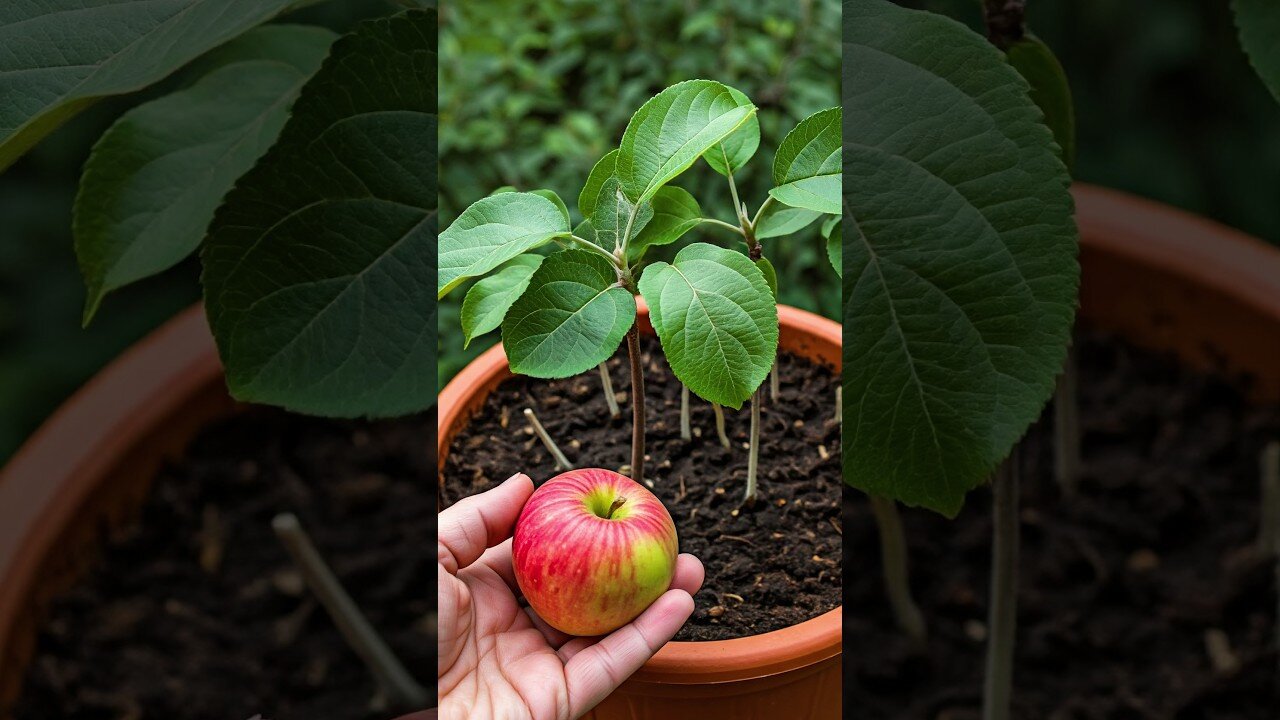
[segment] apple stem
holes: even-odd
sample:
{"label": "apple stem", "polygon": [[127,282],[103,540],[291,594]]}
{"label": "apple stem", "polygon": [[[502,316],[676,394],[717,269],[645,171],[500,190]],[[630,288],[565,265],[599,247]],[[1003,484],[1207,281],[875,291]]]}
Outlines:
{"label": "apple stem", "polygon": [[770,400],[775,403],[778,402],[780,394],[780,385],[778,361],[776,355],[774,361],[770,374]]}
{"label": "apple stem", "polygon": [[526,407],[523,412],[531,427],[554,458],[557,468],[564,471],[573,470],[574,468],[540,422],[533,410]]}
{"label": "apple stem", "polygon": [[628,352],[631,370],[631,392],[633,415],[631,466],[631,478],[636,482],[643,482],[644,472],[645,440],[645,408],[644,383],[638,326],[633,324],[627,335]]}
{"label": "apple stem", "polygon": [[842,386],[837,386],[835,393],[836,398],[834,419],[837,424],[842,424],[842,408],[843,404],[842,393]]}
{"label": "apple stem", "polygon": [[361,612],[354,601],[341,585],[315,547],[297,517],[291,513],[281,513],[272,520],[273,530],[300,570],[309,588],[317,597],[352,649],[362,659],[384,694],[400,711],[420,710],[428,704],[427,692],[410,674]]}
{"label": "apple stem", "polygon": [[682,384],[681,391],[680,432],[682,440],[689,441],[692,439],[690,414],[690,392],[688,388]]}
{"label": "apple stem", "polygon": [[607,366],[607,361],[601,363],[598,367],[602,382],[605,398],[612,418],[616,418],[620,417],[621,411],[618,405],[615,393]]}
{"label": "apple stem", "polygon": [[723,409],[721,405],[713,403],[712,406],[715,419],[717,432],[720,442],[724,448],[729,449],[731,445],[730,441],[726,434],[725,427],[725,419]]}
{"label": "apple stem", "polygon": [[1069,352],[1055,391],[1054,402],[1054,427],[1056,452],[1055,461],[1056,478],[1064,496],[1070,497],[1075,495],[1077,489],[1081,454],[1080,447],[1080,431],[1078,413],[1078,376],[1075,352]]}
{"label": "apple stem", "polygon": [[620,497],[613,501],[606,515],[606,519],[612,519],[615,512],[626,503],[626,498]]}
{"label": "apple stem", "polygon": [[917,645],[923,645],[927,637],[925,620],[911,593],[907,544],[899,510],[894,500],[870,494],[869,498],[880,536],[883,572],[886,591],[895,620],[899,628]]}
{"label": "apple stem", "polygon": [[1264,555],[1275,553],[1280,557],[1280,517],[1280,442],[1272,441],[1264,449],[1260,457],[1261,491],[1261,513],[1258,540],[1258,549]]}
{"label": "apple stem", "polygon": [[760,405],[763,398],[763,389],[758,387],[751,399],[750,440],[746,490],[743,503],[749,505],[755,502],[757,495],[757,475],[760,435],[761,413]]}

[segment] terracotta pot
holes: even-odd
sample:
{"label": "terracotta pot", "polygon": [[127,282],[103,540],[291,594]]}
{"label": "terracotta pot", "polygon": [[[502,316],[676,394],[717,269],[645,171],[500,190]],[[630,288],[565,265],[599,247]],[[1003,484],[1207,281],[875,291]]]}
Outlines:
{"label": "terracotta pot", "polygon": [[[18,693],[49,598],[67,588],[94,556],[102,528],[114,528],[134,517],[162,460],[180,454],[188,441],[209,422],[233,412],[236,406],[226,395],[216,354],[201,311],[194,307],[144,339],[86,384],[33,435],[0,474],[0,708],[6,707]],[[1082,321],[1121,334],[1140,346],[1178,352],[1190,365],[1253,375],[1258,399],[1280,400],[1280,283],[1280,251],[1238,232],[1170,208],[1106,190],[1082,186],[1076,190],[1082,241]],[[678,674],[656,675],[647,667],[628,689],[657,693],[680,687]],[[724,679],[743,668],[716,657]],[[779,676],[758,680],[762,684],[802,672],[778,666]],[[727,689],[708,684],[700,689],[709,694]],[[719,711],[703,713],[703,720],[727,716]],[[801,717],[789,708],[777,717]],[[663,656],[680,655],[673,646]]]}
{"label": "terracotta pot", "polygon": [[[642,669],[587,716],[599,720],[622,718],[638,720],[677,720],[681,718],[793,718],[797,720],[838,718],[841,706],[841,609],[837,608],[814,619],[775,632],[727,641],[667,643]],[[438,462],[442,469],[452,441],[497,385],[512,376],[502,345],[496,345],[472,362],[447,385],[438,398]],[[838,323],[798,309],[779,307],[780,347],[840,371],[842,330]],[[643,334],[654,335],[645,304],[638,298],[638,326]]]}

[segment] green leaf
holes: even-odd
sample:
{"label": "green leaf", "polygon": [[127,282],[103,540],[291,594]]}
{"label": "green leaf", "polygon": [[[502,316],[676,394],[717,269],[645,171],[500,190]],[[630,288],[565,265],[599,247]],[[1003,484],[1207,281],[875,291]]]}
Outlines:
{"label": "green leaf", "polygon": [[628,259],[632,262],[638,261],[649,247],[674,243],[695,227],[702,222],[701,209],[696,199],[684,189],[674,186],[664,186],[652,198],[653,218],[628,244]]}
{"label": "green leaf", "polygon": [[778,338],[778,313],[773,294],[763,272],[746,255],[705,243],[694,243],[680,250],[671,265],[661,261],[646,268],[638,287],[649,305],[650,317],[675,376],[694,393],[710,402],[739,409],[766,378],[776,354]]}
{"label": "green leaf", "polygon": [[854,233],[842,256],[845,305],[843,455],[845,481],[865,491],[953,515],[960,510],[967,491],[983,483],[1045,407],[1065,358],[1078,295],[1077,236],[1068,187],[1071,180],[1022,78],[986,40],[952,20],[875,0],[844,3],[843,58],[844,106],[851,114],[844,139],[844,204]]}
{"label": "green leaf", "polygon": [[506,192],[484,198],[471,205],[439,236],[438,297],[442,297],[466,279],[483,275],[515,257],[545,244],[555,238],[569,235],[569,224],[557,205],[539,194],[517,192]]}
{"label": "green leaf", "polygon": [[776,270],[772,263],[764,256],[753,262],[760,269],[773,297],[775,302],[778,300],[778,280]]}
{"label": "green leaf", "polygon": [[518,192],[518,190],[515,186],[507,185],[503,185],[505,186],[500,186],[488,194],[491,196],[507,193]]}
{"label": "green leaf", "polygon": [[[654,210],[652,204],[646,201],[637,205],[632,203],[623,192],[616,177],[611,177],[602,185],[597,199],[593,205],[593,214],[587,218],[590,234],[581,236],[593,242],[608,251],[621,247],[624,243],[624,236],[630,223],[630,236],[634,238],[638,232],[644,229],[654,216]],[[633,221],[632,216],[633,211],[635,216]]]}
{"label": "green leaf", "polygon": [[[727,175],[740,169],[753,157],[759,146],[760,140],[760,130],[758,117],[753,114],[745,123],[715,146],[703,154],[703,158],[718,174]],[[734,88],[726,86],[736,101],[741,105],[749,105],[750,101],[747,96]]]}
{"label": "green leaf", "polygon": [[1242,44],[1253,65],[1273,95],[1280,101],[1280,41],[1280,5],[1273,0],[1233,0],[1236,21]]}
{"label": "green leaf", "polygon": [[822,216],[822,212],[801,208],[790,207],[779,202],[770,202],[764,209],[756,225],[756,238],[761,239],[784,236],[800,231]]}
{"label": "green leaf", "polygon": [[827,253],[830,262],[838,276],[842,276],[842,242],[841,219],[837,216],[825,223],[822,228],[822,233],[827,242]]}
{"label": "green leaf", "polygon": [[302,85],[318,67],[336,35],[325,29],[300,26],[274,26],[251,31],[248,35],[269,35],[278,51],[276,59],[267,59],[272,45],[264,43],[256,54],[260,59],[232,62],[217,68],[191,86],[128,111],[98,140],[81,176],[73,217],[76,254],[89,291],[83,319],[87,325],[106,293],[168,269],[189,256],[198,247],[220,201],[241,175],[248,171],[275,140]]}
{"label": "green leaf", "polygon": [[615,149],[603,156],[593,167],[579,196],[578,203],[579,210],[584,218],[590,218],[595,211],[602,188],[608,180],[614,177],[618,150]]}
{"label": "green leaf", "polygon": [[502,324],[503,343],[513,372],[540,378],[561,378],[587,371],[612,356],[635,319],[636,305],[631,294],[619,286],[615,270],[608,260],[592,252],[572,248],[548,256],[533,275],[526,290],[509,310]]}
{"label": "green leaf", "polygon": [[530,191],[531,193],[545,198],[553,202],[560,210],[564,218],[566,228],[570,226],[571,220],[569,210],[564,202],[557,193],[549,189],[538,189]]}
{"label": "green leaf", "polygon": [[776,187],[770,190],[770,195],[786,205],[831,214],[840,214],[841,168],[841,108],[832,108],[816,113],[802,121],[787,135],[779,146],[773,165],[773,177]]}
{"label": "green leaf", "polygon": [[[236,185],[216,214],[203,252],[206,309],[233,395],[243,400],[278,405],[300,412],[330,416],[395,415],[419,411],[435,402],[436,304],[428,289],[436,261],[436,13],[409,10],[393,17],[364,22],[334,44],[327,60],[304,87],[276,144]],[[558,219],[559,213],[549,201],[537,197]]]}
{"label": "green leaf", "polygon": [[625,131],[616,159],[615,171],[628,198],[636,202],[647,201],[664,185],[686,170],[704,153],[756,115],[756,106],[738,100],[729,88],[720,83],[706,80],[690,80],[670,86],[648,101],[633,115]]}
{"label": "green leaf", "polygon": [[1009,62],[1030,85],[1030,97],[1044,114],[1045,121],[1052,131],[1068,170],[1074,169],[1076,150],[1075,114],[1071,91],[1065,71],[1051,49],[1042,40],[1029,34],[1013,44],[1005,51]]}
{"label": "green leaf", "polygon": [[85,2],[81,0],[12,0],[0,4],[0,99],[0,171],[8,167],[13,161],[63,122],[102,97],[136,91],[158,81],[205,52],[266,21],[294,4],[294,0],[121,0],[110,2]]}
{"label": "green leaf", "polygon": [[534,254],[524,254],[514,258],[497,273],[481,279],[473,285],[466,295],[461,310],[460,322],[464,333],[464,349],[476,337],[498,328],[510,307],[527,289],[530,279],[543,260],[542,256]]}

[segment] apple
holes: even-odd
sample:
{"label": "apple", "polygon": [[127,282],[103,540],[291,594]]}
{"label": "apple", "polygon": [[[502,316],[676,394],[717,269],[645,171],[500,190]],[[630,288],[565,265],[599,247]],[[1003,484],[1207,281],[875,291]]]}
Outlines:
{"label": "apple", "polygon": [[652,492],[625,476],[604,468],[576,469],[553,477],[535,490],[517,519],[512,548],[514,573],[520,589],[534,611],[551,626],[570,635],[589,636],[606,634],[633,620],[669,588],[675,571],[678,544],[676,529],[668,511]]}

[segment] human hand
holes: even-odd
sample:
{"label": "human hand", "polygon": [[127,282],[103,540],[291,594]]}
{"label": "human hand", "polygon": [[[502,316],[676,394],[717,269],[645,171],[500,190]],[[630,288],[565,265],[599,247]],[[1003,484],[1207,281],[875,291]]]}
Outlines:
{"label": "human hand", "polygon": [[519,473],[492,490],[463,500],[438,515],[438,598],[439,606],[438,681],[441,720],[485,719],[522,720],[569,720],[585,714],[645,663],[677,632],[694,610],[692,596],[703,583],[704,568],[693,555],[680,554],[671,588],[632,622],[604,637],[571,637],[550,627],[529,608],[521,606],[511,558],[511,537],[518,515],[535,488],[529,477]]}

